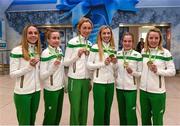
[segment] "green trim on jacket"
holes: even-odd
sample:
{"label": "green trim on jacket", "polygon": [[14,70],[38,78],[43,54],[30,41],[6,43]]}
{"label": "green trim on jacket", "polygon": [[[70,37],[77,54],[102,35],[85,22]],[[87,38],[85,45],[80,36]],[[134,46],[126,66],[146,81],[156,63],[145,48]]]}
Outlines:
{"label": "green trim on jacket", "polygon": [[[127,55],[126,59],[131,60],[138,61],[142,61],[143,59],[144,58],[140,58],[128,56]],[[123,59],[123,56],[117,56],[118,59]]]}
{"label": "green trim on jacket", "polygon": [[[173,60],[172,56],[168,57],[158,56],[152,55],[151,58],[155,58],[161,60],[168,61]],[[149,55],[147,54],[142,54],[143,57],[148,58],[149,58]]]}
{"label": "green trim on jacket", "polygon": [[[51,60],[57,58],[57,56],[56,55],[52,55],[48,57],[41,57],[40,60],[41,61],[43,62]],[[61,55],[60,53],[59,56],[63,57],[62,53]]]}

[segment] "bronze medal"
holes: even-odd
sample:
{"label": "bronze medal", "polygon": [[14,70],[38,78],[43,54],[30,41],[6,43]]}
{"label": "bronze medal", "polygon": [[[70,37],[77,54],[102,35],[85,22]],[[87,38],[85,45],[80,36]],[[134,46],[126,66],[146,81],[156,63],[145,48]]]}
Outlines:
{"label": "bronze medal", "polygon": [[149,60],[147,63],[147,66],[150,67],[153,63],[153,62]]}
{"label": "bronze medal", "polygon": [[123,66],[124,64],[124,68],[128,68],[128,62],[126,61],[125,60]]}
{"label": "bronze medal", "polygon": [[59,61],[61,61],[61,56],[59,54],[57,57],[58,62]]}
{"label": "bronze medal", "polygon": [[110,54],[109,57],[112,58],[116,56],[114,54]]}
{"label": "bronze medal", "polygon": [[85,50],[85,55],[88,56],[89,55],[89,51],[87,50]]}

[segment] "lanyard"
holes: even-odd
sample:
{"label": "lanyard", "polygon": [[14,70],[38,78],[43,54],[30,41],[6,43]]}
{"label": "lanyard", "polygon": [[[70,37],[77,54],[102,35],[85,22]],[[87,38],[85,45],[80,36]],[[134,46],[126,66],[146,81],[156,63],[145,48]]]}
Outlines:
{"label": "lanyard", "polygon": [[105,47],[103,44],[103,49],[107,52],[109,56],[112,54],[109,50],[111,49],[109,47]]}
{"label": "lanyard", "polygon": [[51,54],[56,56],[57,59],[60,59],[60,55],[58,49],[53,50],[51,47],[48,47],[49,50]]}
{"label": "lanyard", "polygon": [[[123,51],[123,61],[126,62],[127,62],[126,58],[127,60],[127,54],[128,52]],[[130,52],[130,56],[133,50],[131,48]]]}
{"label": "lanyard", "polygon": [[[123,64],[124,68],[128,68],[129,64],[127,60],[126,61],[127,57],[126,55],[128,55],[125,53],[129,53],[124,51],[123,51],[123,59],[124,63]],[[130,56],[133,50],[131,48],[130,52]]]}
{"label": "lanyard", "polygon": [[31,49],[30,47],[29,54],[30,58],[34,58],[38,55],[37,54],[34,49]]}
{"label": "lanyard", "polygon": [[[88,46],[87,39],[85,39],[85,48],[88,49]],[[81,45],[82,43],[80,36],[79,35],[79,41]]]}
{"label": "lanyard", "polygon": [[155,56],[153,57],[155,58],[152,58],[152,54],[150,50],[148,51],[149,53],[149,57],[148,57],[150,62],[151,60],[152,62],[155,61],[155,60],[157,56],[158,50],[157,48]]}

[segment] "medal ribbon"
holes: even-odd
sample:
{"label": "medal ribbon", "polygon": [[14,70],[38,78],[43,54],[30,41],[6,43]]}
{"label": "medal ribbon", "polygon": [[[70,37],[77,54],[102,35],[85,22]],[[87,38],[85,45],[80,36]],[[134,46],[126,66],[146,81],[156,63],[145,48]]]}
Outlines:
{"label": "medal ribbon", "polygon": [[111,53],[109,50],[111,49],[109,47],[105,47],[103,44],[103,49],[107,52],[110,57]]}
{"label": "medal ribbon", "polygon": [[[88,43],[86,38],[85,41],[85,47],[88,51]],[[81,45],[82,43],[80,36],[79,35],[79,41]]]}
{"label": "medal ribbon", "polygon": [[29,54],[30,58],[36,58],[34,57],[38,54],[35,52],[35,49],[31,48],[30,47]]}
{"label": "medal ribbon", "polygon": [[[126,56],[128,52],[123,51],[123,59],[124,63],[128,61],[126,61],[127,57],[128,56]],[[130,51],[130,56],[132,52],[132,48]]]}
{"label": "medal ribbon", "polygon": [[53,47],[48,47],[49,50],[51,54],[56,56],[56,58],[59,58],[60,56],[59,52],[56,48],[55,51],[51,48]]}
{"label": "medal ribbon", "polygon": [[149,53],[149,61],[155,61],[155,60],[157,56],[158,50],[156,50],[156,54],[155,54],[154,58],[152,58],[152,54],[150,50],[148,51]]}

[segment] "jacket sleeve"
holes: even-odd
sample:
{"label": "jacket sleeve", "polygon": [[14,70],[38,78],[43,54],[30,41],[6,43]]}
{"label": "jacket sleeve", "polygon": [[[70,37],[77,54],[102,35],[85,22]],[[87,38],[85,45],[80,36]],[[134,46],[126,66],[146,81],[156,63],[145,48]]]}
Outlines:
{"label": "jacket sleeve", "polygon": [[88,56],[87,68],[91,70],[95,70],[102,67],[105,67],[105,65],[103,61],[102,62],[98,61],[95,61],[96,55],[98,55],[98,53],[96,52],[92,52],[91,50],[89,57]]}
{"label": "jacket sleeve", "polygon": [[175,69],[175,67],[172,56],[168,50],[167,56],[166,54],[165,68],[166,69],[158,68],[157,69],[157,74],[163,76],[174,76],[176,72]]}
{"label": "jacket sleeve", "polygon": [[14,78],[20,77],[33,70],[33,65],[32,67],[29,63],[24,67],[23,68],[19,66],[22,64],[20,64],[22,59],[20,58],[14,58],[10,57],[10,75],[13,79]]}
{"label": "jacket sleeve", "polygon": [[76,51],[75,53],[72,48],[67,47],[66,50],[64,60],[64,64],[65,66],[69,66],[78,60],[79,58]]}

